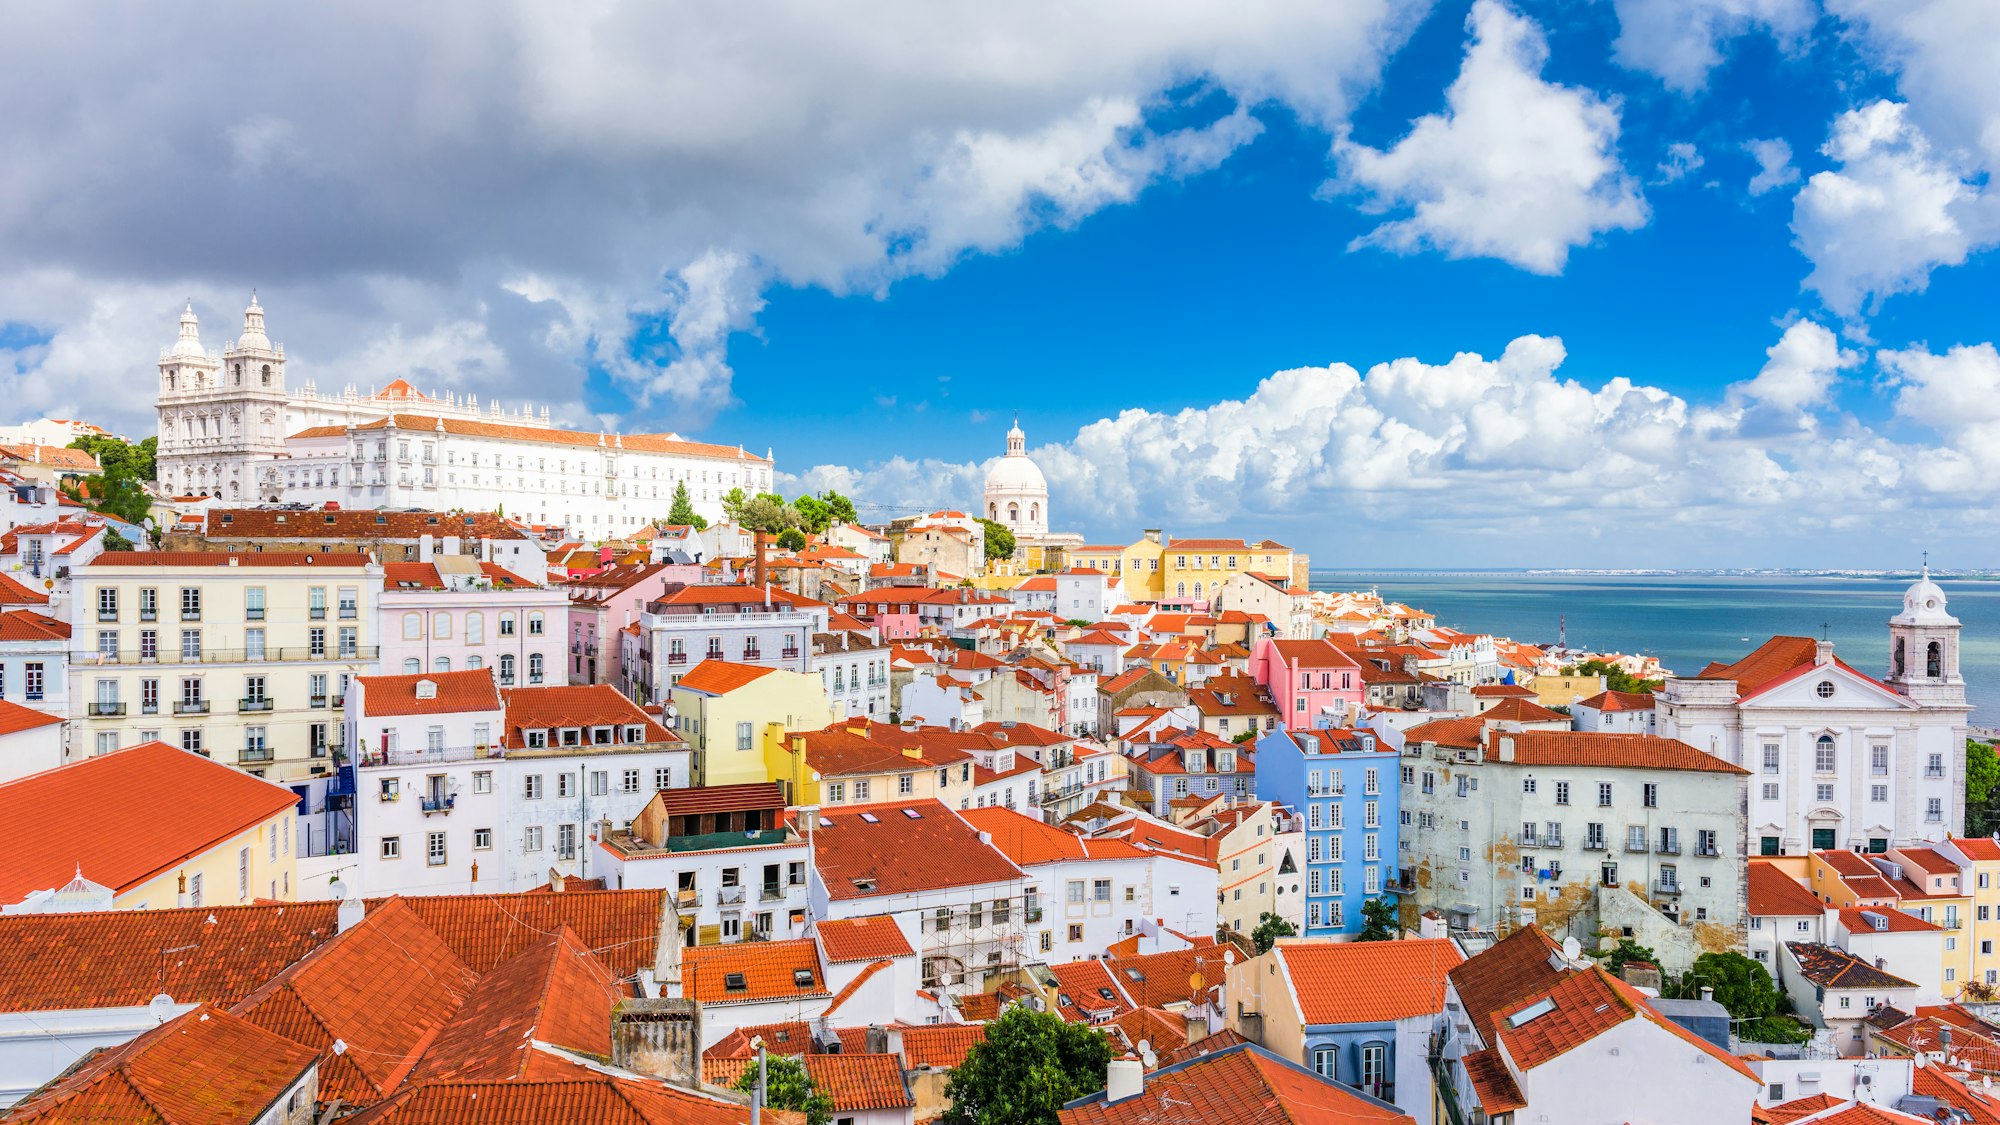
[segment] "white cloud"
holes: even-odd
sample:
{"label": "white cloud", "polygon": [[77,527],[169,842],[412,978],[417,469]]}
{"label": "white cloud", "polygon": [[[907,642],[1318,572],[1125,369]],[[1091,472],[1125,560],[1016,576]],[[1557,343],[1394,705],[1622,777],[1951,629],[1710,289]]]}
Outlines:
{"label": "white cloud", "polygon": [[1915,120],[1935,143],[1947,150],[1969,154],[1971,162],[1990,171],[2000,168],[2000,65],[2000,7],[1989,0],[1827,0],[1829,11],[1847,21],[1865,47],[1899,73],[1898,84]]}
{"label": "white cloud", "polygon": [[[1077,5],[1047,0],[981,8],[886,0],[866,12],[797,0],[762,7],[600,0],[557,6],[522,0],[275,8],[227,1],[182,12],[113,17],[75,5],[12,12],[0,55],[0,323],[19,321],[57,338],[28,358],[46,389],[0,372],[0,402],[21,405],[76,394],[118,424],[144,425],[147,396],[130,394],[189,293],[211,311],[240,309],[248,287],[261,284],[274,326],[293,344],[295,376],[336,382],[350,361],[442,332],[465,343],[457,390],[548,401],[580,398],[586,370],[603,370],[654,425],[698,426],[731,397],[726,340],[754,324],[763,291],[775,283],[865,293],[1135,198],[1150,185],[1212,167],[1258,132],[1245,107],[1273,100],[1331,131],[1422,14],[1423,0],[1268,0],[1238,7],[1182,0]],[[1147,122],[1166,107],[1180,124],[1157,133]],[[1165,106],[1183,89],[1202,91],[1197,106]],[[650,322],[664,317],[671,338],[655,341]],[[181,60],[163,80],[157,59]]]}
{"label": "white cloud", "polygon": [[1376,150],[1343,137],[1334,147],[1340,173],[1337,188],[1364,192],[1375,209],[1411,211],[1374,229],[1354,243],[1405,254],[1430,247],[1453,257],[1495,257],[1540,274],[1560,273],[1572,248],[1584,245],[1601,232],[1642,227],[1649,213],[1636,184],[1622,167],[1615,151],[1620,127],[1617,106],[1587,90],[1550,83],[1539,77],[1549,51],[1539,27],[1493,0],[1476,0],[1466,23],[1472,38],[1459,74],[1447,92],[1447,111],[1418,119],[1409,133],[1388,150]]}
{"label": "white cloud", "polygon": [[1815,409],[1829,405],[1840,372],[1861,363],[1861,354],[1841,348],[1835,333],[1812,321],[1798,321],[1787,328],[1778,342],[1766,350],[1767,362],[1753,379],[1731,385],[1726,394],[1727,425],[1742,434],[1770,434],[1818,428],[1820,419]]}
{"label": "white cloud", "polygon": [[1994,204],[1945,157],[1934,152],[1926,135],[1908,120],[1904,104],[1879,100],[1838,117],[1824,152],[1840,167],[1813,175],[1796,196],[1792,226],[1798,247],[1815,265],[1806,282],[1834,311],[1850,316],[1859,312],[1867,300],[1924,289],[1933,268],[1963,263],[1969,251],[1990,243],[1997,231]]}
{"label": "white cloud", "polygon": [[1753,196],[1760,196],[1774,190],[1798,182],[1801,173],[1792,164],[1792,150],[1788,142],[1779,138],[1750,140],[1743,147],[1757,162],[1758,170],[1748,183],[1748,192]]}
{"label": "white cloud", "polygon": [[1760,29],[1772,34],[1783,49],[1795,49],[1814,25],[1818,12],[1813,0],[1614,0],[1621,30],[1613,48],[1619,64],[1654,74],[1675,91],[1685,94],[1701,90],[1712,70],[1722,62],[1722,48],[1727,41]]}
{"label": "white cloud", "polygon": [[1666,156],[1657,167],[1657,182],[1665,184],[1679,181],[1699,170],[1706,163],[1694,144],[1687,142],[1675,142],[1668,145]]}

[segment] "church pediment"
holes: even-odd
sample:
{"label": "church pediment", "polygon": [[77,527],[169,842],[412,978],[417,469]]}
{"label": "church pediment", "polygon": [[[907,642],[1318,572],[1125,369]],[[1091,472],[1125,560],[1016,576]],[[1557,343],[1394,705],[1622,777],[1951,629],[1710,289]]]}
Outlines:
{"label": "church pediment", "polygon": [[1806,665],[1773,682],[1740,702],[1742,707],[1755,709],[1805,709],[1821,711],[1916,710],[1918,705],[1890,688],[1843,665],[1836,663],[1824,665]]}

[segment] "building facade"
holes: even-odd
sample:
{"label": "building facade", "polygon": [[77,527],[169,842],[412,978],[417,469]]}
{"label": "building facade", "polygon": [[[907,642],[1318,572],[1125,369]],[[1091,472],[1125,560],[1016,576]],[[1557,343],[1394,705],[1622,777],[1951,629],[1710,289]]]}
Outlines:
{"label": "building facade", "polygon": [[1358,934],[1364,926],[1362,904],[1392,892],[1399,880],[1401,775],[1396,750],[1378,740],[1373,731],[1333,730],[1273,731],[1257,741],[1256,782],[1258,798],[1294,809],[1304,823],[1305,906],[1303,936],[1310,938]]}

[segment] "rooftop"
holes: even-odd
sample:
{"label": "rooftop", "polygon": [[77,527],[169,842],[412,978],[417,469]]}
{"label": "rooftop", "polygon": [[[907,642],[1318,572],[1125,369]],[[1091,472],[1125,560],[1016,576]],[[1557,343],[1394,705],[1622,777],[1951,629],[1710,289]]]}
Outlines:
{"label": "rooftop", "polygon": [[365,710],[368,717],[442,714],[502,710],[495,674],[489,669],[407,675],[355,677],[362,686]]}
{"label": "rooftop", "polygon": [[941,802],[931,800],[908,803],[844,807],[819,811],[814,829],[817,866],[831,898],[838,900],[1012,881],[1022,877],[1022,871],[967,822]]}
{"label": "rooftop", "polygon": [[439,539],[452,535],[464,539],[528,539],[531,533],[511,520],[488,513],[456,513],[337,509],[234,508],[208,510],[205,535],[212,539],[245,538],[296,539],[418,539],[427,534]]}
{"label": "rooftop", "polygon": [[[1337,942],[1322,940],[1280,940],[1274,954],[1282,961],[1306,1025],[1377,1023],[1443,1012],[1447,974],[1464,961],[1455,943],[1448,938],[1371,942]],[[1355,981],[1369,981],[1368,988],[1354,988]]]}
{"label": "rooftop", "polygon": [[1370,1098],[1250,1044],[1241,1044],[1162,1068],[1145,1076],[1145,1092],[1112,1104],[1102,1091],[1067,1105],[1058,1116],[1062,1125],[1156,1125],[1163,1120],[1241,1125],[1412,1125],[1413,1119],[1390,1104]]}

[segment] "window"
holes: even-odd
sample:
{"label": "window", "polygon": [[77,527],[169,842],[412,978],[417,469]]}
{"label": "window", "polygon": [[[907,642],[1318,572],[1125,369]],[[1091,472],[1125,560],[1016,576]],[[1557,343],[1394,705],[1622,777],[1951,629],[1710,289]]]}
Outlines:
{"label": "window", "polygon": [[1522,791],[1526,794],[1534,794],[1537,789],[1537,784],[1536,779],[1529,777],[1522,780]]}
{"label": "window", "polygon": [[1822,774],[1830,774],[1836,772],[1836,754],[1835,739],[1829,734],[1821,734],[1815,741],[1815,772]]}
{"label": "window", "polygon": [[747,751],[753,749],[753,722],[739,722],[736,727],[736,749],[740,751]]}
{"label": "window", "polygon": [[439,866],[447,864],[446,837],[445,832],[432,832],[427,834],[427,842],[426,853],[428,866]]}
{"label": "window", "polygon": [[246,620],[253,621],[260,621],[265,619],[265,587],[248,587],[245,591],[245,610]]}
{"label": "window", "polygon": [[530,685],[538,685],[544,682],[545,667],[544,656],[540,653],[531,653],[528,660],[529,670],[528,681]]}
{"label": "window", "polygon": [[845,782],[830,782],[825,785],[826,799],[829,803],[842,803],[845,799]]}
{"label": "window", "polygon": [[380,855],[383,860],[400,858],[400,838],[396,836],[383,836],[380,841]]}
{"label": "window", "polygon": [[1942,799],[1937,797],[1927,798],[1926,815],[1926,821],[1932,823],[1942,822]]}
{"label": "window", "polygon": [[1762,771],[1767,774],[1776,774],[1780,772],[1780,761],[1781,749],[1778,743],[1766,742],[1761,745],[1762,761]]}
{"label": "window", "polygon": [[1870,801],[1874,803],[1886,803],[1888,799],[1888,786],[1879,784],[1870,786]]}
{"label": "window", "polygon": [[491,770],[486,771],[475,771],[472,776],[473,792],[477,794],[483,794],[492,792],[493,775]]}
{"label": "window", "polygon": [[654,775],[654,787],[656,791],[672,788],[670,768],[655,768]]}
{"label": "window", "polygon": [[338,603],[339,617],[344,620],[356,619],[358,615],[358,587],[339,587],[338,592]]}
{"label": "window", "polygon": [[541,826],[532,826],[524,829],[523,840],[523,851],[530,853],[540,853],[543,849],[543,830]]}
{"label": "window", "polygon": [[574,791],[573,786],[574,778],[565,771],[557,774],[557,797],[564,799],[571,797]]}
{"label": "window", "polygon": [[527,775],[524,779],[524,799],[531,800],[538,800],[542,798],[543,792],[543,775]]}
{"label": "window", "polygon": [[503,637],[508,637],[516,635],[516,620],[514,614],[510,612],[502,612],[499,617],[499,634]]}
{"label": "window", "polygon": [[869,798],[871,783],[866,779],[858,779],[853,783],[854,799],[858,802],[866,802]]}
{"label": "window", "polygon": [[590,795],[595,796],[605,796],[609,794],[609,778],[608,771],[591,771],[590,778]]}
{"label": "window", "polygon": [[911,795],[914,791],[914,775],[906,773],[898,776],[898,795]]}
{"label": "window", "polygon": [[1558,781],[1555,786],[1555,803],[1559,805],[1568,805],[1570,801],[1570,783],[1566,781]]}
{"label": "window", "polygon": [[1816,800],[1822,802],[1830,802],[1834,800],[1835,786],[1831,784],[1817,784],[1815,788]]}
{"label": "window", "polygon": [[1644,783],[1642,787],[1642,804],[1648,808],[1658,808],[1658,785],[1654,783]]}
{"label": "window", "polygon": [[192,587],[185,587],[180,589],[181,609],[181,620],[186,621],[199,621],[201,614],[201,589]]}
{"label": "window", "polygon": [[405,613],[402,618],[403,632],[403,639],[413,641],[421,639],[423,634],[421,614],[416,613]]}
{"label": "window", "polygon": [[528,635],[533,636],[539,636],[544,634],[544,616],[539,610],[528,613]]}
{"label": "window", "polygon": [[145,621],[152,621],[157,619],[158,613],[158,590],[153,588],[143,588],[139,591],[140,597],[140,620]]}
{"label": "window", "polygon": [[641,792],[641,772],[636,769],[627,769],[622,772],[621,779],[621,792],[628,794],[635,794]]}
{"label": "window", "polygon": [[1312,1066],[1314,1071],[1324,1077],[1332,1080],[1336,1075],[1336,1064],[1337,1050],[1330,1048],[1316,1048],[1312,1054]]}
{"label": "window", "polygon": [[1598,793],[1598,806],[1607,807],[1613,804],[1613,783],[1602,782],[1597,785]]}
{"label": "window", "polygon": [[1880,777],[1888,776],[1890,764],[1890,745],[1877,743],[1871,746],[1871,775]]}
{"label": "window", "polygon": [[515,681],[516,657],[512,654],[502,654],[499,659],[499,680],[502,686],[512,686]]}
{"label": "window", "polygon": [[1775,801],[1780,799],[1781,793],[1779,783],[1764,783],[1761,788],[1762,799],[1768,801]]}

